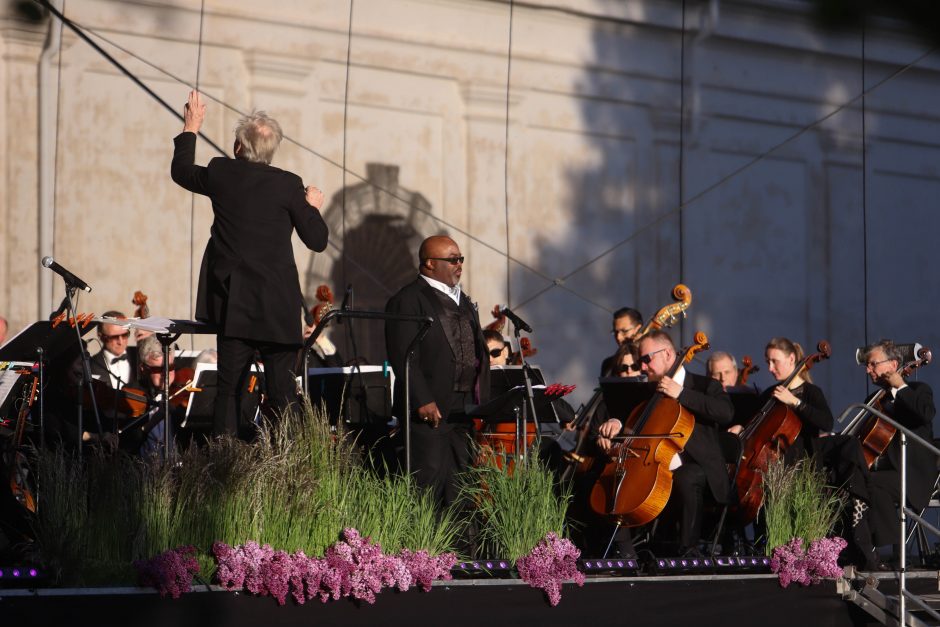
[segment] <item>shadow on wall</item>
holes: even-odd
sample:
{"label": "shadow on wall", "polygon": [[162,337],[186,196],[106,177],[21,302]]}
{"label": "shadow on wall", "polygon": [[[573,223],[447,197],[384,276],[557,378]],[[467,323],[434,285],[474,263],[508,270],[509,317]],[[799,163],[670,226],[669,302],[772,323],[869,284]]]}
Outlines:
{"label": "shadow on wall", "polygon": [[[312,296],[320,284],[327,284],[334,293],[336,308],[341,305],[347,289],[351,288],[349,303],[354,309],[383,311],[387,300],[400,288],[417,276],[417,252],[421,242],[430,235],[445,234],[430,215],[432,207],[424,195],[399,185],[399,165],[370,163],[366,165],[367,181],[346,187],[334,194],[323,214],[337,248],[330,247],[326,253],[312,256],[306,272],[304,293]],[[339,326],[332,331],[331,338],[347,361],[357,355],[365,358],[365,363],[380,364],[385,360],[384,327],[382,321],[354,321]],[[350,330],[355,339],[356,349],[351,345]]]}

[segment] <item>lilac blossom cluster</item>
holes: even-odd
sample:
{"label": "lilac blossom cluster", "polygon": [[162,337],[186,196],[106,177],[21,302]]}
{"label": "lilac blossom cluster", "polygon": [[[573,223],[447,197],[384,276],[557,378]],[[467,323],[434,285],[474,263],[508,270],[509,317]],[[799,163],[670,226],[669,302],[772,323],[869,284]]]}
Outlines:
{"label": "lilac blossom cluster", "polygon": [[195,558],[196,548],[192,546],[182,546],[164,552],[150,559],[135,561],[133,565],[137,571],[140,585],[154,588],[158,590],[161,596],[169,595],[175,599],[180,597],[182,593],[190,591],[194,575],[199,572],[200,566]]}
{"label": "lilac blossom cluster", "polygon": [[778,574],[780,585],[785,588],[793,581],[807,587],[823,579],[840,577],[842,570],[838,565],[838,556],[848,543],[841,537],[819,539],[811,542],[808,549],[804,550],[802,538],[793,538],[789,543],[775,548],[771,562],[771,570]]}
{"label": "lilac blossom cluster", "polygon": [[521,578],[531,586],[542,589],[546,594],[551,605],[556,606],[560,601],[562,583],[571,579],[579,586],[583,586],[586,577],[577,568],[577,561],[581,553],[568,539],[560,539],[554,532],[549,532],[529,554],[517,560],[516,565]]}
{"label": "lilac blossom cluster", "polygon": [[323,558],[308,557],[303,551],[290,554],[251,542],[235,547],[217,541],[211,549],[218,564],[216,577],[220,585],[229,590],[246,590],[256,595],[270,595],[283,605],[290,594],[300,605],[316,597],[322,602],[348,597],[373,604],[376,596],[384,587],[406,591],[415,584],[427,592],[435,579],[451,579],[450,571],[457,558],[451,553],[431,557],[426,551],[413,552],[406,549],[397,555],[385,555],[380,545],[362,537],[356,529],[348,528],[343,531],[342,539],[328,549]]}

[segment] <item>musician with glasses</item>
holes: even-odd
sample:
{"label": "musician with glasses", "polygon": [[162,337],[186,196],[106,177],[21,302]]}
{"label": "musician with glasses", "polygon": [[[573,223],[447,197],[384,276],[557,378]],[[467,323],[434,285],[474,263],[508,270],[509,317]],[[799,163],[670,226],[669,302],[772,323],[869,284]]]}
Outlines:
{"label": "musician with glasses", "polygon": [[421,326],[415,322],[387,321],[385,329],[387,354],[395,374],[394,416],[411,420],[412,468],[418,485],[430,490],[438,504],[445,507],[456,501],[458,495],[457,474],[468,466],[470,459],[470,437],[472,422],[466,413],[468,407],[486,401],[490,392],[489,371],[490,358],[480,325],[477,309],[460,287],[464,258],[457,243],[448,236],[435,236],[425,239],[418,250],[419,276],[393,296],[386,305],[386,312],[431,317],[435,320],[415,351],[410,368],[410,416],[404,416],[404,371],[407,349]]}
{"label": "musician with glasses", "polygon": [[508,364],[510,353],[510,349],[509,345],[504,339],[500,332],[490,329],[484,329],[483,335],[486,342],[489,358],[489,362],[490,366],[503,366]]}
{"label": "musician with glasses", "polygon": [[[635,340],[637,335],[643,327],[643,316],[638,310],[628,307],[622,307],[614,312],[611,333],[618,347],[629,341]],[[601,376],[618,376],[613,367],[619,365],[616,353],[603,360],[601,367]]]}
{"label": "musician with glasses", "polygon": [[[97,336],[103,349],[90,358],[90,369],[93,378],[100,380],[114,389],[120,389],[128,385],[134,387],[137,382],[137,354],[136,349],[129,350],[128,342],[130,333],[129,329],[117,325],[105,323],[98,323]],[[125,319],[125,315],[119,311],[111,310],[102,314],[102,318]],[[78,368],[82,368],[79,362]]]}
{"label": "musician with glasses", "polygon": [[[642,338],[639,344],[639,359],[642,371],[650,382],[655,382],[657,391],[675,400],[694,415],[695,426],[683,452],[677,455],[670,465],[673,475],[673,488],[665,513],[679,520],[679,554],[700,555],[698,547],[700,540],[704,497],[707,489],[718,503],[726,503],[730,497],[730,481],[718,441],[718,431],[732,422],[734,410],[728,395],[716,380],[688,372],[681,364],[673,377],[666,376],[678,358],[675,346],[667,333],[657,330]],[[600,435],[605,438],[612,438],[624,434],[624,422],[617,418],[612,418],[600,426]]]}

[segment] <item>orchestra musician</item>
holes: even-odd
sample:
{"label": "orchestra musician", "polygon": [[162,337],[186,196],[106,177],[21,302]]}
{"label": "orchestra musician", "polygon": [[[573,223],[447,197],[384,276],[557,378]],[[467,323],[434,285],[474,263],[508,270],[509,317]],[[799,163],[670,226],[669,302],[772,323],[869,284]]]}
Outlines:
{"label": "orchestra musician", "polygon": [[204,121],[206,109],[198,92],[192,90],[184,110],[184,130],[174,138],[175,147],[170,176],[180,187],[211,198],[214,218],[200,273],[195,319],[217,326],[218,384],[214,420],[214,435],[235,434],[244,389],[256,351],[260,352],[265,372],[264,382],[266,399],[278,417],[296,401],[296,385],[293,371],[297,353],[302,343],[298,314],[304,309],[291,239],[294,230],[309,249],[321,253],[327,246],[328,228],[317,209],[323,202],[323,192],[313,186],[305,187],[299,176],[269,165],[283,137],[279,123],[260,111],[242,118],[235,129],[234,158],[214,157],[206,167],[194,165],[197,134]]}
{"label": "orchestra musician", "polygon": [[[628,307],[622,307],[614,312],[611,333],[618,347],[622,346],[625,342],[635,339],[637,335],[643,327],[643,316],[638,310]],[[600,376],[604,377],[609,376],[617,376],[613,371],[613,367],[617,365],[616,353],[604,359],[602,363]]]}
{"label": "orchestra musician", "polygon": [[[797,363],[803,359],[803,349],[799,344],[784,337],[775,337],[770,340],[765,348],[765,359],[770,373],[779,383],[764,390],[759,399],[759,406],[762,406],[771,398],[789,407],[800,420],[802,424],[799,435],[786,452],[785,459],[789,463],[814,452],[814,441],[823,433],[829,433],[832,429],[834,421],[828,403],[822,390],[812,382],[809,371],[805,370],[793,377],[787,388],[780,384],[793,374]],[[739,434],[743,427],[735,426],[730,431]]]}
{"label": "orchestra musician", "polygon": [[[136,385],[137,379],[137,366],[138,356],[136,350],[129,350],[128,343],[130,333],[129,329],[117,325],[105,323],[98,323],[97,336],[103,349],[90,358],[90,370],[93,378],[103,381],[112,388],[118,390],[127,385],[132,386]],[[103,313],[102,317],[118,319],[126,319],[125,315],[118,311],[113,310]],[[76,367],[81,368],[80,362]]]}
{"label": "orchestra musician", "polygon": [[502,366],[508,364],[510,353],[510,347],[505,341],[501,333],[491,329],[483,329],[483,336],[486,342],[489,358],[489,362],[490,366]]}
{"label": "orchestra musician", "polygon": [[725,391],[736,386],[739,374],[737,362],[733,355],[724,351],[715,351],[710,353],[706,363],[706,367],[708,376],[718,381],[722,386]]}
{"label": "orchestra musician", "polygon": [[[139,383],[147,398],[148,404],[146,411],[136,420],[136,426],[121,434],[121,446],[123,450],[132,451],[143,457],[162,456],[164,450],[165,410],[163,402],[164,372],[164,352],[163,347],[156,335],[150,334],[140,340],[138,346],[139,362]],[[175,380],[174,357],[175,350],[169,350],[169,385],[172,386]],[[171,407],[171,418],[180,417],[181,408]]]}
{"label": "orchestra musician", "polygon": [[438,504],[445,507],[455,502],[458,495],[457,474],[467,467],[470,461],[470,436],[472,423],[466,412],[469,405],[485,402],[490,394],[489,359],[476,308],[460,287],[464,258],[456,242],[447,236],[432,236],[423,241],[419,250],[419,276],[396,293],[386,304],[386,312],[433,317],[434,321],[415,351],[410,366],[410,416],[403,416],[404,372],[407,349],[419,328],[419,323],[388,320],[385,329],[387,354],[395,374],[395,415],[411,421],[412,467],[418,485],[430,490]]}
{"label": "orchestra musician", "polygon": [[[693,414],[695,426],[683,452],[675,457],[669,468],[673,471],[673,486],[667,510],[679,519],[679,554],[698,555],[704,499],[706,488],[718,503],[727,503],[730,497],[730,481],[718,441],[718,429],[730,423],[733,417],[733,407],[730,400],[718,382],[710,378],[690,373],[682,365],[677,369],[674,377],[665,376],[675,364],[677,353],[670,335],[658,329],[642,338],[639,344],[639,359],[642,371],[650,382],[657,383],[657,391],[673,399]],[[624,432],[622,420],[612,417],[600,426],[599,433],[602,438],[616,437]]]}

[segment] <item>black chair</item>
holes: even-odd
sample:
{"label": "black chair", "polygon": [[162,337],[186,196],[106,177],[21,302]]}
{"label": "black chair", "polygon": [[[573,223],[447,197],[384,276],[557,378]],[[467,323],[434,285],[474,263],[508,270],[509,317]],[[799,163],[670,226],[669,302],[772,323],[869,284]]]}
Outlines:
{"label": "black chair", "polygon": [[715,534],[708,555],[714,556],[722,533],[729,508],[736,503],[737,497],[735,486],[743,454],[743,441],[736,435],[723,430],[719,435],[719,444],[723,458],[727,465],[731,484],[731,501],[721,506],[721,511],[718,521]]}

